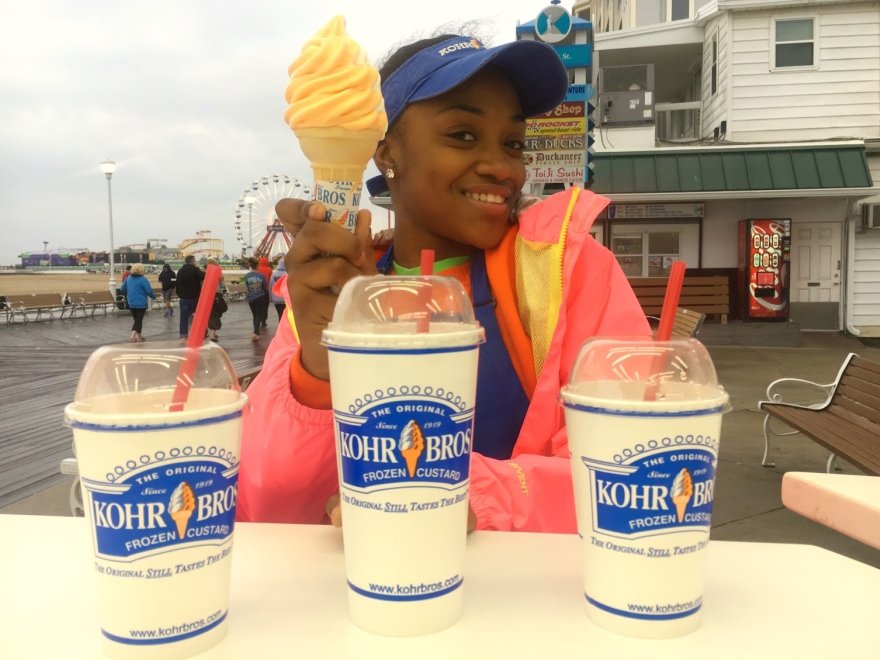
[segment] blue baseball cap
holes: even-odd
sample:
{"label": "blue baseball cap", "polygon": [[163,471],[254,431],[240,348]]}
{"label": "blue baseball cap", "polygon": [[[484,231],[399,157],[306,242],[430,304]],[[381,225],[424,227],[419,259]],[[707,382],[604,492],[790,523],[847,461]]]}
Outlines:
{"label": "blue baseball cap", "polygon": [[[530,117],[546,112],[558,105],[565,97],[568,86],[568,77],[561,60],[552,47],[542,42],[524,40],[516,41],[488,49],[476,38],[457,36],[420,50],[394,71],[381,85],[389,126],[397,120],[408,105],[437,97],[457,87],[491,64],[503,72],[513,85],[518,96],[525,116]],[[388,191],[384,175],[367,180],[368,190],[373,197]]]}

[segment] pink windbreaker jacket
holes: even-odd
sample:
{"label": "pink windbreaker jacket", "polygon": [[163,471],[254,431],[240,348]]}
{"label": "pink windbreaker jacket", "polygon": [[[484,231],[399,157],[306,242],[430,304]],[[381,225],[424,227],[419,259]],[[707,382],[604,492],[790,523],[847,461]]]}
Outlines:
{"label": "pink windbreaker jacket", "polygon": [[[471,466],[470,503],[476,515],[478,529],[560,532],[576,532],[568,447],[562,410],[558,401],[559,389],[565,384],[579,348],[587,338],[604,335],[651,335],[645,316],[614,256],[589,236],[590,227],[609,200],[591,193],[573,189],[557,194],[527,209],[519,218],[519,237],[525,245],[554,246],[560,255],[561,273],[547,273],[547,279],[561,276],[561,302],[537,384],[511,459],[498,461],[474,453]],[[252,410],[245,416],[237,511],[239,520],[252,521],[314,523],[326,522],[325,503],[338,489],[332,410],[311,409],[296,401],[290,391],[290,361],[298,358],[299,345],[289,324],[282,322],[266,354],[262,370],[248,390]],[[287,299],[285,280],[278,285]]]}

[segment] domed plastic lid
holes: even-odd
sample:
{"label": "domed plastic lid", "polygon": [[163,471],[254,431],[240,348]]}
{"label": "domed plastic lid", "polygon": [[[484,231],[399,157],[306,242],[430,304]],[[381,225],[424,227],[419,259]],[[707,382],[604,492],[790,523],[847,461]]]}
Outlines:
{"label": "domed plastic lid", "polygon": [[579,396],[586,396],[605,405],[624,402],[629,408],[633,402],[676,402],[705,404],[710,401],[722,405],[727,403],[727,395],[719,384],[713,363],[704,345],[696,339],[687,338],[658,341],[647,338],[594,338],[585,342],[578,355],[570,374],[569,385],[562,389],[562,397],[567,401]]}
{"label": "domed plastic lid", "polygon": [[457,279],[440,276],[380,276],[359,276],[346,283],[339,295],[332,320],[322,335],[323,343],[332,349],[335,346],[363,346],[395,344],[412,347],[424,345],[464,345],[480,343],[484,340],[484,331],[475,319],[472,305],[461,283]]}
{"label": "domed plastic lid", "polygon": [[[96,415],[168,413],[181,368],[189,352],[197,353],[197,360],[185,409],[191,411],[228,402],[237,403],[241,396],[237,376],[225,351],[211,342],[198,349],[189,349],[177,342],[150,342],[140,344],[107,345],[94,351],[87,361],[79,380],[73,404],[67,410],[67,416]],[[210,398],[203,394],[211,390]]]}

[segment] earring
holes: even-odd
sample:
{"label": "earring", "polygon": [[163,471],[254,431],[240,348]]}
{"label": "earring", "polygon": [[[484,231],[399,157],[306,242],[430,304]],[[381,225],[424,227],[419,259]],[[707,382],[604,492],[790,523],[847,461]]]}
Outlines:
{"label": "earring", "polygon": [[385,170],[384,174],[387,179],[391,179],[395,178],[395,174],[394,170],[390,167]]}

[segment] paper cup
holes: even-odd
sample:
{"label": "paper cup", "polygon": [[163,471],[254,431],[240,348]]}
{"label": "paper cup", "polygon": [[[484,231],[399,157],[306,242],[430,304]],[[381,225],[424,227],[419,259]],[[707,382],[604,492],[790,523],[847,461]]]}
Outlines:
{"label": "paper cup", "polygon": [[[213,389],[194,387],[182,412],[169,412],[173,388],[148,386],[158,363],[173,374],[185,354],[177,345],[163,349],[154,344],[148,349],[107,346],[94,354],[81,379],[76,401],[65,409],[65,419],[73,432],[92,551],[99,616],[105,651],[113,658],[184,658],[204,651],[225,635],[240,448],[242,409],[248,399],[238,391],[226,354],[208,347],[195,379],[198,384],[212,371]],[[113,388],[113,379],[133,387],[129,392],[98,394]]]}
{"label": "paper cup", "polygon": [[326,208],[325,221],[336,224],[354,233],[356,225],[356,220],[360,202],[362,185],[360,179],[353,181],[333,181],[315,180],[315,200],[321,202]]}
{"label": "paper cup", "polygon": [[[584,594],[588,616],[601,626],[629,636],[656,638],[674,637],[692,631],[700,624],[705,573],[705,551],[709,540],[721,415],[727,408],[728,395],[718,386],[707,352],[696,340],[652,342],[596,340],[586,344],[572,373],[572,382],[561,391],[571,454],[579,533],[582,537]],[[655,378],[659,369],[670,377]]]}
{"label": "paper cup", "polygon": [[[333,323],[323,336],[329,351],[350,616],[357,625],[374,633],[396,636],[420,635],[444,629],[459,619],[463,609],[464,556],[468,507],[468,490],[479,345],[484,333],[473,321],[471,306],[459,283],[445,278],[379,278],[359,278],[344,287]],[[431,322],[428,332],[418,333],[407,309],[408,287],[413,295],[412,305],[420,305],[417,290],[433,289],[438,298],[451,291],[459,319]],[[380,323],[368,323],[356,313],[344,318],[352,302],[363,309],[382,310]],[[385,316],[392,308],[406,318]],[[382,303],[395,297],[394,305]]]}

